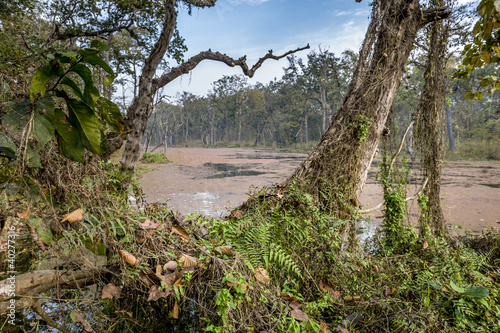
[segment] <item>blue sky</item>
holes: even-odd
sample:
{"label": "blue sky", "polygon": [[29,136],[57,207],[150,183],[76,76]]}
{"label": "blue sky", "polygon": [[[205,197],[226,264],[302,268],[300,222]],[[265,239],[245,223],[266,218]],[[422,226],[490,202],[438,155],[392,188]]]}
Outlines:
{"label": "blue sky", "polygon": [[[190,17],[185,9],[179,13],[178,27],[189,49],[185,56],[186,59],[204,50],[220,51],[234,58],[247,55],[247,63],[251,66],[271,49],[277,55],[292,49],[310,44],[312,49],[327,49],[339,55],[345,49],[359,50],[369,21],[370,9],[368,0],[357,3],[352,0],[218,0],[215,7],[207,9],[195,9]],[[211,88],[211,83],[225,75],[241,74],[241,68],[230,68],[224,64],[211,61],[204,61],[190,74],[184,76],[169,84],[165,89],[165,93],[172,96],[179,91],[187,91],[200,95],[206,94]],[[285,58],[279,61],[268,60],[256,73],[250,83],[262,82],[267,83],[275,77],[281,78],[287,62]],[[296,54],[305,57],[310,50]]]}
{"label": "blue sky", "polygon": [[[370,1],[364,0],[360,3],[350,0],[218,0],[214,8],[194,9],[190,17],[185,8],[180,10],[178,20],[178,28],[189,49],[185,55],[186,59],[198,53],[209,49],[225,53],[234,58],[247,55],[247,62],[250,67],[271,49],[278,55],[292,49],[310,44],[311,48],[316,50],[320,47],[331,51],[338,55],[347,48],[358,52],[368,25],[371,12]],[[164,93],[173,97],[177,92],[188,91],[198,95],[204,95],[212,88],[211,83],[219,79],[224,75],[242,74],[240,68],[230,68],[224,64],[212,61],[203,61],[196,69],[172,82],[166,88]],[[287,61],[285,57],[279,61],[269,60],[259,69],[249,83],[267,83],[276,77],[280,79]],[[297,55],[304,58],[310,50],[299,52]],[[458,0],[460,4],[470,0]]]}

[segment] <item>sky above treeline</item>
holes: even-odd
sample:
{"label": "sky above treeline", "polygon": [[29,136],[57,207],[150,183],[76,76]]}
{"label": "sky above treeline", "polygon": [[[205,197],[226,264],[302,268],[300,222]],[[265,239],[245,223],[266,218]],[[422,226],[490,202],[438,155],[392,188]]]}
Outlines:
{"label": "sky above treeline", "polygon": [[[218,0],[213,8],[193,9],[192,16],[188,15],[187,9],[181,9],[178,18],[178,28],[189,50],[184,54],[186,59],[208,49],[225,53],[235,59],[247,55],[247,63],[250,67],[271,49],[276,56],[293,49],[309,44],[312,48],[295,54],[303,59],[312,50],[328,50],[339,56],[344,50],[349,49],[358,52],[368,25],[371,12],[370,1],[364,0],[358,3],[354,0]],[[178,92],[187,91],[197,95],[206,95],[212,88],[212,83],[226,75],[243,74],[240,68],[231,68],[222,63],[206,60],[197,66],[190,74],[184,75],[169,84],[163,93],[173,98]],[[275,78],[281,79],[284,68],[289,62],[284,57],[281,61],[267,60],[264,64],[248,82],[252,84],[259,82],[266,84]],[[458,0],[459,3],[471,2],[467,0]]]}

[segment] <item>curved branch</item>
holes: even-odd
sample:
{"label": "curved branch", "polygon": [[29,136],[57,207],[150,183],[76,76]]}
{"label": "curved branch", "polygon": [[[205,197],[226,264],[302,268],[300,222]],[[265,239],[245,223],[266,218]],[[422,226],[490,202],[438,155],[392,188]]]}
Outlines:
{"label": "curved branch", "polygon": [[124,30],[129,30],[134,23],[134,19],[132,17],[126,25],[121,25],[111,28],[94,31],[69,32],[61,32],[59,29],[59,25],[57,25],[52,33],[49,37],[44,45],[46,46],[58,40],[62,40],[67,39],[79,37],[95,37]]}
{"label": "curved branch", "polygon": [[181,75],[189,73],[192,70],[203,60],[210,60],[222,62],[231,67],[239,66],[245,75],[251,78],[255,73],[257,69],[261,67],[264,62],[269,59],[278,60],[283,58],[291,54],[310,48],[309,43],[307,46],[295,49],[287,52],[279,56],[274,56],[272,49],[264,56],[259,59],[250,69],[246,62],[246,55],[238,59],[234,59],[226,55],[219,52],[212,52],[211,50],[202,52],[194,56],[179,66],[171,69],[170,71],[159,78],[152,81],[153,90],[161,88]]}
{"label": "curved branch", "polygon": [[420,21],[420,28],[424,26],[428,23],[441,20],[442,19],[448,18],[451,14],[451,12],[449,8],[445,7],[435,7],[437,8],[432,8],[422,11],[422,17]]}

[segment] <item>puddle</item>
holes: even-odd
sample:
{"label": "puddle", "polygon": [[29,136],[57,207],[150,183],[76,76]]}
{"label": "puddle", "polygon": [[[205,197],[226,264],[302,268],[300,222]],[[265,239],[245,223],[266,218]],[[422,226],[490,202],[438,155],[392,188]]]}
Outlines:
{"label": "puddle", "polygon": [[493,188],[500,188],[500,184],[490,184],[482,183],[479,185],[487,186]]}
{"label": "puddle", "polygon": [[225,163],[204,163],[203,166],[214,169],[220,173],[204,177],[206,179],[215,179],[231,177],[246,176],[253,176],[260,175],[266,173],[266,172],[257,171],[253,170],[245,170],[249,168],[248,166],[234,165],[229,164]]}
{"label": "puddle", "polygon": [[287,159],[292,160],[303,160],[306,158],[302,155],[303,156],[293,155],[281,155],[264,153],[246,154],[238,153],[234,155],[227,155],[230,156],[236,156],[240,158],[253,159],[262,159],[279,160],[283,160]]}

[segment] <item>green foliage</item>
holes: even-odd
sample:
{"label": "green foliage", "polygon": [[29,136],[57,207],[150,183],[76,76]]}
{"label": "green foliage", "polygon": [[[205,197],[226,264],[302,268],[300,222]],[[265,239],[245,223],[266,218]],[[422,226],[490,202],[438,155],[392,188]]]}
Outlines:
{"label": "green foliage", "polygon": [[[500,39],[498,38],[500,33],[500,6],[496,0],[482,0],[478,6],[477,11],[480,17],[472,32],[474,36],[473,43],[465,46],[462,53],[464,57],[462,64],[454,74],[454,77],[466,79],[475,69],[483,67],[486,64],[496,64],[500,63]],[[494,74],[483,76],[480,80],[480,86],[490,94],[495,90],[500,90],[500,79]],[[468,90],[464,97],[466,99],[483,99],[483,92]]]}
{"label": "green foliage", "polygon": [[407,186],[406,183],[409,170],[405,163],[400,170],[390,170],[388,165],[385,160],[380,165],[380,170],[379,174],[380,180],[384,193],[384,216],[383,223],[381,228],[382,236],[380,240],[380,249],[384,254],[391,255],[395,253],[402,253],[410,250],[415,243],[417,238],[416,234],[411,225],[405,225],[406,215],[407,210],[406,197]]}
{"label": "green foliage", "polygon": [[[58,142],[59,152],[73,161],[84,162],[84,148],[99,155],[105,150],[103,134],[107,127],[119,131],[123,130],[123,117],[114,103],[100,96],[98,89],[94,84],[92,72],[88,65],[102,69],[109,74],[104,83],[110,85],[114,78],[113,70],[99,57],[99,53],[107,49],[107,46],[98,40],[93,40],[89,47],[75,51],[49,53],[47,56],[48,64],[40,67],[31,80],[29,99],[10,103],[7,112],[2,119],[2,125],[5,131],[0,136],[0,150],[6,157],[13,158],[19,155],[32,166],[40,166],[39,155],[40,150],[55,136]],[[80,88],[83,82],[83,92]]]}
{"label": "green foliage", "polygon": [[141,159],[142,162],[148,164],[159,164],[168,163],[169,161],[167,157],[162,153],[152,153],[146,152]]}

